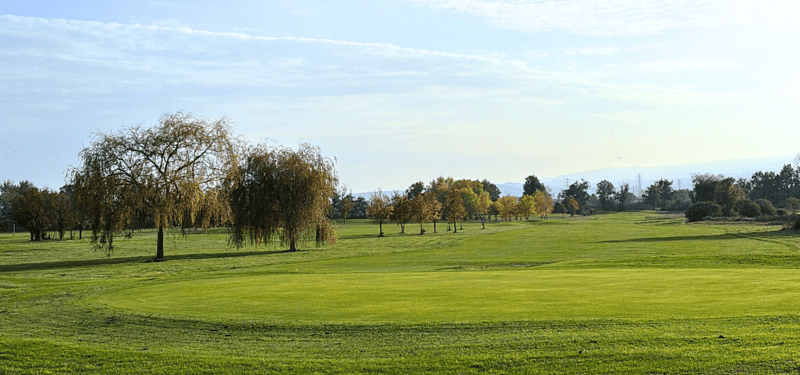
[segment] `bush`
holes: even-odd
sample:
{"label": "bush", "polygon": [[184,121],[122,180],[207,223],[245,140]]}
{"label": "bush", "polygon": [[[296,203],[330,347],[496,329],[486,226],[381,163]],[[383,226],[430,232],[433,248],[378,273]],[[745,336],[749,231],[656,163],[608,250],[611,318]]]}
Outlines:
{"label": "bush", "polygon": [[776,215],[779,216],[783,216],[787,215],[787,212],[783,209],[777,209],[776,211]]}
{"label": "bush", "polygon": [[686,217],[688,222],[694,222],[699,221],[706,217],[716,217],[721,216],[722,212],[721,208],[718,204],[711,202],[704,202],[691,205],[685,212]]}
{"label": "bush", "polygon": [[753,202],[748,199],[742,199],[737,201],[735,205],[736,209],[740,215],[745,217],[754,218],[760,216],[762,212],[760,206]]}
{"label": "bush", "polygon": [[758,198],[760,199],[756,199],[754,203],[758,205],[761,209],[762,215],[767,215],[774,216],[778,213],[772,202],[768,200],[763,198]]}

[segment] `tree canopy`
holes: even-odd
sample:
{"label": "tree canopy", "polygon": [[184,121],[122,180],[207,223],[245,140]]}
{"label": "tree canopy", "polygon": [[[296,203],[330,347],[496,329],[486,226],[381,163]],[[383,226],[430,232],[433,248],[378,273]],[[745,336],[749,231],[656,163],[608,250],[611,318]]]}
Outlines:
{"label": "tree canopy", "polygon": [[187,203],[198,199],[204,191],[219,185],[235,161],[234,142],[229,119],[199,119],[188,113],[164,114],[155,127],[135,126],[126,128],[118,133],[96,133],[94,142],[80,153],[82,164],[71,172],[78,209],[88,215],[93,231],[92,242],[111,251],[113,233],[120,231],[130,222],[131,213],[137,210],[146,210],[158,228],[155,260],[164,261],[163,238],[164,228],[169,227],[172,222],[180,221],[187,208],[193,210],[195,206]]}

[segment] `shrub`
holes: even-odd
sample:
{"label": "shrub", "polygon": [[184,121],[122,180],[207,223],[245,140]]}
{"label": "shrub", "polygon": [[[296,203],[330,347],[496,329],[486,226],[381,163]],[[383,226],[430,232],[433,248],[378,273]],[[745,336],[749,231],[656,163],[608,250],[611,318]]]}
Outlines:
{"label": "shrub", "polygon": [[736,210],[740,215],[745,217],[754,218],[760,216],[762,212],[760,206],[753,202],[748,199],[740,199],[735,204]]}
{"label": "shrub", "polygon": [[691,205],[685,212],[686,217],[688,222],[694,222],[699,221],[706,217],[710,217],[721,216],[722,212],[721,208],[718,204],[711,202],[704,202]]}
{"label": "shrub", "polygon": [[787,213],[784,209],[777,209],[776,211],[776,215],[780,216],[784,216],[788,214]]}
{"label": "shrub", "polygon": [[772,202],[768,200],[763,198],[758,198],[760,199],[756,199],[754,203],[758,205],[761,209],[761,211],[763,215],[768,215],[773,216],[777,214],[777,211]]}

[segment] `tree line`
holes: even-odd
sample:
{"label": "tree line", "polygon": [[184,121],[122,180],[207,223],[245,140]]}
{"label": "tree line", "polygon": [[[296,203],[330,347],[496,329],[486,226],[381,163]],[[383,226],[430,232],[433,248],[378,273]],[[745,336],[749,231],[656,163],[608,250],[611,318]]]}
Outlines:
{"label": "tree line", "polygon": [[601,210],[651,209],[686,210],[687,215],[703,207],[703,215],[772,215],[776,205],[796,211],[800,206],[800,170],[787,165],[779,172],[757,172],[749,179],[736,180],[714,175],[695,175],[693,190],[673,190],[671,181],[662,179],[649,186],[641,198],[631,194],[629,184],[621,184],[618,189],[607,179],[598,183],[594,193],[589,194],[589,182],[576,181],[558,194],[559,201],[554,201],[549,190],[533,175],[526,177],[521,197],[501,196],[497,186],[488,181],[439,177],[428,183],[416,182],[403,192],[395,192],[390,196],[379,190],[368,199],[354,197],[346,187],[337,188],[339,183],[332,160],[322,155],[318,148],[304,144],[295,149],[279,146],[248,144],[232,133],[229,119],[195,118],[191,113],[164,114],[155,127],[132,126],[113,133],[94,133],[92,144],[80,152],[81,163],[68,171],[67,184],[57,192],[38,188],[25,181],[17,184],[7,181],[0,186],[0,224],[6,228],[18,226],[29,230],[32,241],[43,240],[50,231],[62,239],[66,231],[78,230],[80,239],[85,229],[91,231],[91,244],[109,252],[114,249],[114,236],[123,233],[130,235],[139,228],[157,228],[155,260],[164,260],[164,230],[171,227],[188,228],[230,227],[230,243],[236,247],[277,241],[295,251],[299,242],[332,243],[337,240],[332,220],[353,217],[370,217],[379,224],[379,235],[383,236],[383,223],[395,222],[404,234],[406,224],[413,222],[419,225],[421,234],[425,234],[424,224],[432,223],[434,233],[441,220],[456,234],[465,220],[474,219],[484,226],[487,218],[510,220],[537,216],[546,219],[550,213],[587,214]]}

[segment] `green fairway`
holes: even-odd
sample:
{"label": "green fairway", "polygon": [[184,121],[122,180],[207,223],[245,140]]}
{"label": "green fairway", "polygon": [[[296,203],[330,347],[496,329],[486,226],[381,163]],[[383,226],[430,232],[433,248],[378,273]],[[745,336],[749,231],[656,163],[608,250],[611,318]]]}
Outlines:
{"label": "green fairway", "polygon": [[123,290],[100,298],[100,302],[120,308],[177,315],[260,319],[276,322],[292,321],[336,323],[392,322],[466,322],[604,318],[650,318],[714,317],[800,313],[800,270],[651,270],[614,270],[551,271],[516,271],[397,273],[374,273],[254,276],[178,282]]}
{"label": "green fairway", "polygon": [[93,251],[86,240],[29,243],[27,234],[0,234],[0,373],[506,373],[796,373],[800,367],[797,356],[800,340],[800,242],[797,233],[772,226],[750,223],[686,224],[682,217],[651,213],[623,213],[589,217],[510,222],[467,223],[456,235],[440,223],[434,235],[432,225],[425,225],[428,235],[418,236],[419,225],[410,224],[403,235],[395,225],[385,225],[386,238],[377,238],[377,225],[354,219],[339,227],[339,244],[318,248],[308,244],[299,252],[287,252],[281,246],[228,248],[224,231],[166,237],[166,263],[153,263],[155,232],[147,231],[117,240],[114,254]]}

